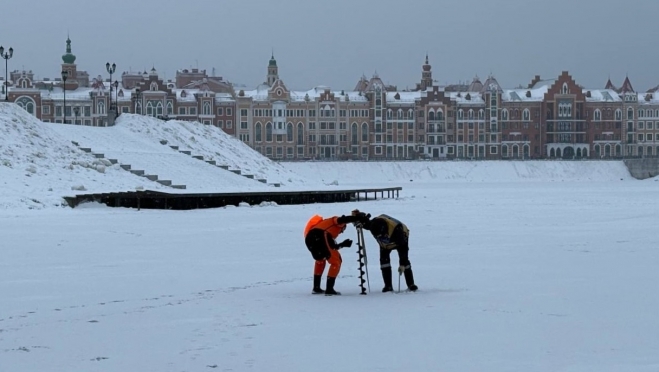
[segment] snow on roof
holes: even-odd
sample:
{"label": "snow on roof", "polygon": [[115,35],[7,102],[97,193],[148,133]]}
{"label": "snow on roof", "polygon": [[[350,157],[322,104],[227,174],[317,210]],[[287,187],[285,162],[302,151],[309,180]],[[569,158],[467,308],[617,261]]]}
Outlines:
{"label": "snow on roof", "polygon": [[597,89],[591,90],[583,89],[583,94],[587,94],[588,90],[590,93],[590,97],[586,97],[586,102],[620,102],[621,100],[618,93],[611,89]]}
{"label": "snow on roof", "polygon": [[[326,91],[330,87],[322,86],[318,86],[306,91],[289,91],[291,102],[304,102],[307,96],[312,101],[320,98],[320,95]],[[270,88],[268,85],[263,84],[258,86],[255,90],[244,90],[244,96],[251,98],[255,101],[267,101]],[[360,94],[360,92],[354,91],[329,91],[334,94],[335,98],[345,100],[346,95],[350,101],[363,102],[367,101],[366,97]]]}
{"label": "snow on roof", "polygon": [[531,88],[531,89],[535,89],[543,87],[549,87],[553,85],[558,79],[559,78],[554,78],[552,79],[543,79],[536,82]]}
{"label": "snow on roof", "polygon": [[[95,91],[95,88],[78,88],[74,90],[66,89],[66,100],[90,100],[90,96],[91,92]],[[41,90],[41,98],[49,98],[53,100],[64,100],[64,90],[60,87],[53,87],[52,91],[46,90]]]}
{"label": "snow on roof", "polygon": [[638,97],[637,101],[639,105],[658,105],[659,103],[659,93],[657,92],[652,92],[650,93],[638,93]]}
{"label": "snow on roof", "polygon": [[414,103],[416,100],[421,98],[422,91],[414,91],[412,92],[386,92],[386,98],[387,104],[404,103]]}
{"label": "snow on roof", "polygon": [[[520,89],[504,90],[502,96],[502,101],[513,102],[538,102],[542,101],[550,86],[551,85],[546,84],[540,85],[536,84],[533,86],[538,86],[537,88],[525,89]],[[526,96],[530,93],[530,97]]]}
{"label": "snow on roof", "polygon": [[[480,92],[470,92],[464,91],[462,92],[448,92],[446,93],[450,98],[452,100],[459,104],[465,105],[466,104],[478,104],[483,105],[485,102]],[[467,95],[469,95],[469,99],[467,99]]]}

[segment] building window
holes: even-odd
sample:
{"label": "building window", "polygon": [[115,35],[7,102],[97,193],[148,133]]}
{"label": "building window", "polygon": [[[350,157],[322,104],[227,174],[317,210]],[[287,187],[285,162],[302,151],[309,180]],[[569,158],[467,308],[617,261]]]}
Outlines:
{"label": "building window", "polygon": [[226,108],[226,115],[228,116],[232,116],[232,108]]}
{"label": "building window", "polygon": [[375,155],[382,155],[382,147],[380,146],[375,146],[374,151]]}
{"label": "building window", "polygon": [[304,127],[303,123],[298,123],[297,128],[297,144],[299,145],[303,145],[304,137]]}
{"label": "building window", "polygon": [[224,126],[224,121],[220,119],[221,120],[217,120],[217,125],[219,128],[223,128]]}
{"label": "building window", "polygon": [[197,108],[195,107],[190,107],[189,110],[189,114],[192,115],[197,115]]}
{"label": "building window", "polygon": [[232,127],[232,122],[231,120],[227,120],[226,123],[226,128],[231,129]]}
{"label": "building window", "polygon": [[266,125],[266,142],[272,142],[273,138],[273,130],[272,125],[269,121]]}
{"label": "building window", "polygon": [[287,142],[293,142],[293,125],[292,123],[288,123],[287,126],[287,135],[286,133],[287,138]]}
{"label": "building window", "polygon": [[202,115],[211,115],[211,106],[210,102],[206,101],[204,101],[202,107]]}
{"label": "building window", "polygon": [[[217,115],[219,116],[223,116],[223,109],[224,108],[220,107],[218,108],[217,109]],[[243,115],[246,116],[248,115]],[[246,113],[246,110],[245,111]]]}
{"label": "building window", "polygon": [[262,127],[261,123],[256,123],[255,128],[255,141],[257,142],[261,142],[262,140]]}
{"label": "building window", "polygon": [[179,115],[186,115],[186,108],[184,107],[179,107],[178,112]]}
{"label": "building window", "polygon": [[97,114],[104,115],[105,113],[105,105],[104,101],[99,101],[97,104]]}

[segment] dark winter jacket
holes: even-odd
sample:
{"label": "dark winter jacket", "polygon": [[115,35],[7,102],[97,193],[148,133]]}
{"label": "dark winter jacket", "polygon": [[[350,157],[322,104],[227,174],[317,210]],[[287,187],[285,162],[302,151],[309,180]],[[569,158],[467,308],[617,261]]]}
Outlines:
{"label": "dark winter jacket", "polygon": [[408,248],[409,230],[405,224],[394,218],[385,214],[382,214],[372,219],[363,226],[364,229],[369,230],[376,240],[381,248],[386,249]]}

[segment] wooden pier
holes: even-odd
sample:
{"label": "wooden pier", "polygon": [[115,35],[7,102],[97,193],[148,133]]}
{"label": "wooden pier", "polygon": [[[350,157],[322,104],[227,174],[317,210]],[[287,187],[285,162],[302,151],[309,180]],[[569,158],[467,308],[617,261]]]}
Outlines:
{"label": "wooden pier", "polygon": [[273,202],[279,205],[286,205],[364,201],[391,198],[398,198],[402,187],[336,190],[300,191],[246,192],[218,193],[168,193],[149,190],[111,193],[85,194],[68,197],[64,197],[70,207],[74,208],[82,203],[91,202],[96,202],[104,204],[110,207],[118,207],[142,209],[157,209],[184,210],[225,207],[230,205],[237,206],[241,203],[246,203],[250,205],[258,205],[264,202]]}

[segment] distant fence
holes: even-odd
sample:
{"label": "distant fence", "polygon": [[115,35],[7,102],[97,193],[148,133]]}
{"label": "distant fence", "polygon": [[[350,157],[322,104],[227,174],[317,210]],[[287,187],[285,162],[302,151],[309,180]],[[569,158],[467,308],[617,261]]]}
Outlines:
{"label": "distant fence", "polygon": [[388,198],[398,198],[402,187],[359,189],[341,190],[299,191],[264,192],[217,193],[168,193],[153,191],[139,191],[77,195],[72,197],[63,197],[72,209],[82,203],[91,202],[97,202],[112,207],[182,210],[225,207],[230,205],[237,206],[244,202],[250,205],[258,205],[264,202],[273,202],[279,205],[287,205],[321,203],[330,203],[374,200]]}

